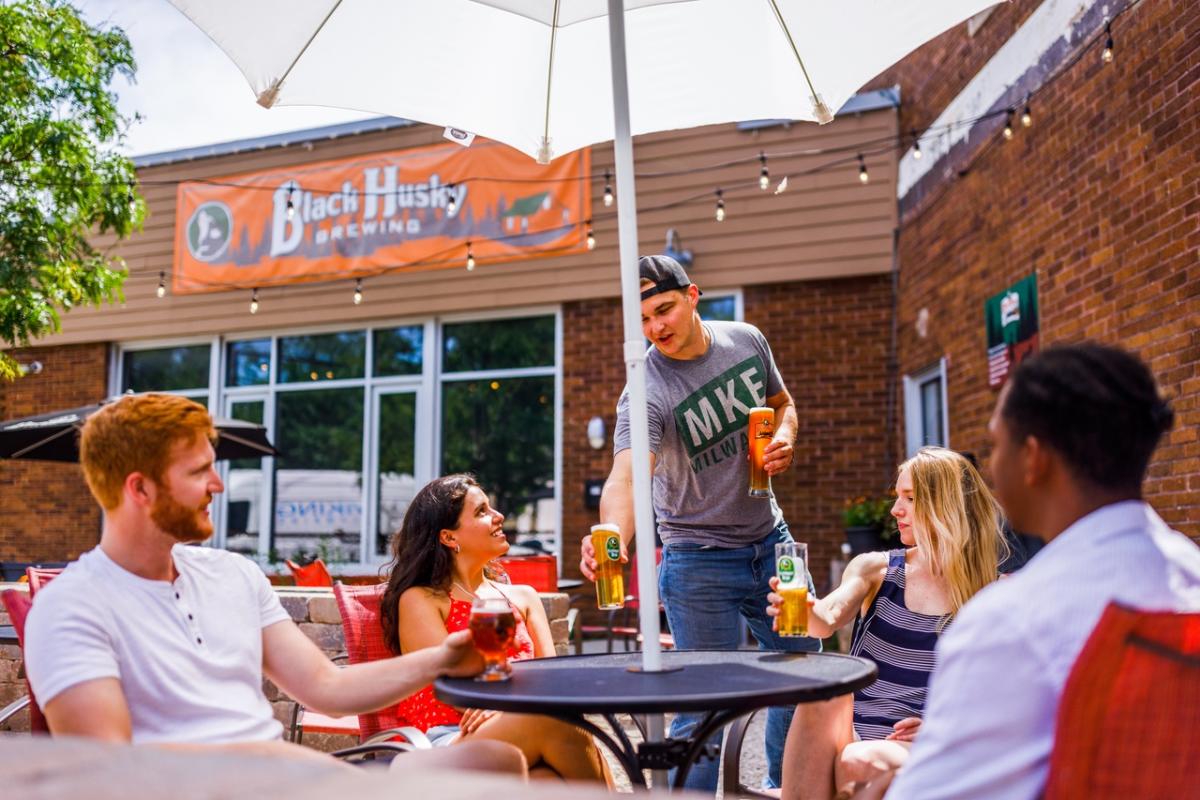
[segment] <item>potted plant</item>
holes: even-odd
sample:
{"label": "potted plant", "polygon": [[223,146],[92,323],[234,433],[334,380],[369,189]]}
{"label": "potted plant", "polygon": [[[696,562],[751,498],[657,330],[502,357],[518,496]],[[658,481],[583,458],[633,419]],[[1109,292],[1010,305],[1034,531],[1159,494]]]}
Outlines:
{"label": "potted plant", "polygon": [[894,542],[898,540],[898,532],[895,521],[890,512],[895,500],[893,496],[884,495],[880,497],[859,496],[847,499],[842,514],[846,537],[853,555],[886,549]]}

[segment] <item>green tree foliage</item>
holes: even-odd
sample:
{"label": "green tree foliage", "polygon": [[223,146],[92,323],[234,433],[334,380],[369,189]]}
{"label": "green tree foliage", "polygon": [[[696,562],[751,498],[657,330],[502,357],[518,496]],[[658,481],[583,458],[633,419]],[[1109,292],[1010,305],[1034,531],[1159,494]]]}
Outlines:
{"label": "green tree foliage", "polygon": [[[123,238],[140,224],[145,209],[135,193],[136,175],[133,162],[115,152],[130,121],[119,113],[109,85],[117,74],[132,78],[135,68],[131,45],[121,29],[92,27],[83,20],[77,10],[61,0],[19,0],[0,4],[0,343],[18,347],[61,329],[60,312],[82,304],[97,305],[120,298],[125,274],[123,260],[93,248],[88,237],[109,232]],[[12,356],[0,351],[0,376],[10,379],[19,374]]]}

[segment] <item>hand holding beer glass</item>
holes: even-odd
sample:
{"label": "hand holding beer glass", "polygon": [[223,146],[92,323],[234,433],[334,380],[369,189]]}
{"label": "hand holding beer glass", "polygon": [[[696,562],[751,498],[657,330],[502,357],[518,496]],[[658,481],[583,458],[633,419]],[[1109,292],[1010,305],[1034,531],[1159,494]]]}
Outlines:
{"label": "hand holding beer glass", "polygon": [[516,623],[513,609],[505,599],[476,597],[472,604],[469,624],[475,647],[483,657],[485,664],[484,670],[473,680],[489,682],[509,680],[511,671],[507,661],[507,651],[515,639]]}
{"label": "hand holding beer glass", "polygon": [[776,591],[783,601],[778,607],[777,630],[781,637],[806,637],[808,632],[807,544],[791,541],[776,544],[776,575],[778,583]]}
{"label": "hand holding beer glass", "polygon": [[624,607],[625,590],[621,557],[621,547],[620,530],[617,525],[608,523],[591,526],[591,541],[596,562],[595,577],[598,608],[602,610],[620,609]]}

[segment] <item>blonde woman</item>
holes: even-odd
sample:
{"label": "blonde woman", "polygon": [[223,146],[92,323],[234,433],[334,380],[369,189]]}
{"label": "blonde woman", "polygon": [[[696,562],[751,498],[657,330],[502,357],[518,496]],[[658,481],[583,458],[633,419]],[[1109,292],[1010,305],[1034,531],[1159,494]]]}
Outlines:
{"label": "blonde woman", "polygon": [[[854,695],[797,707],[784,749],[783,798],[881,797],[895,772],[904,762],[919,727],[938,638],[959,609],[977,592],[997,578],[998,565],[1006,551],[1001,529],[1001,511],[974,466],[956,451],[928,446],[900,466],[896,485],[897,499],[892,509],[904,549],[863,554],[849,562],[840,585],[826,597],[810,601],[808,635],[823,638],[854,622],[851,653],[876,661],[880,679]],[[772,592],[768,613],[777,617],[781,598]]]}

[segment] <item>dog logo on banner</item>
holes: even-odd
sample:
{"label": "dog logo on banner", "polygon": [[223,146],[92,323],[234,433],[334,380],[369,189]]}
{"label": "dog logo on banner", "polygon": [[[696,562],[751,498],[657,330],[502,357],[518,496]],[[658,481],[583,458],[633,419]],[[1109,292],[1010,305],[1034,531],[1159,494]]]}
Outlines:
{"label": "dog logo on banner", "polygon": [[219,258],[225,253],[231,241],[233,228],[232,212],[224,202],[210,201],[202,204],[192,214],[187,226],[187,245],[192,257],[199,261],[209,262]]}

